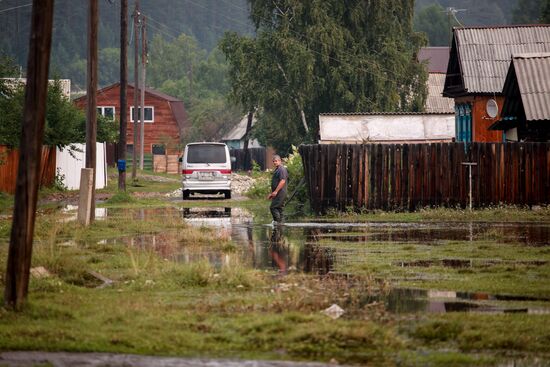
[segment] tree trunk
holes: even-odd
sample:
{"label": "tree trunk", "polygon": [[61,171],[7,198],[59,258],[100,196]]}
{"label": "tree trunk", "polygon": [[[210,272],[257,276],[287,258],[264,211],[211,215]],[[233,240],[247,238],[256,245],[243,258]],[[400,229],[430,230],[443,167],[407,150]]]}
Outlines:
{"label": "tree trunk", "polygon": [[41,155],[45,121],[48,77],[51,45],[54,0],[33,0],[32,17],[27,68],[27,82],[25,94],[25,104],[20,145],[20,159],[18,169],[17,181],[5,283],[4,301],[6,306],[19,311],[27,297],[32,253],[37,198],[40,176]]}
{"label": "tree trunk", "polygon": [[247,124],[245,133],[244,137],[244,141],[245,163],[245,170],[249,170],[252,169],[252,165],[249,148],[249,135],[252,127],[253,117],[254,112],[251,109],[248,113],[247,120]]}

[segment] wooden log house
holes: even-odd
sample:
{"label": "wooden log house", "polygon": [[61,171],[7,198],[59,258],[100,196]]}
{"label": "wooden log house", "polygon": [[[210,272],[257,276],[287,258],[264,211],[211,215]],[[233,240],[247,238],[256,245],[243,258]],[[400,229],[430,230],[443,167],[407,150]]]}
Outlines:
{"label": "wooden log house", "polygon": [[[187,114],[183,102],[176,98],[146,87],[145,94],[144,154],[178,154],[181,149],[182,138],[188,125]],[[120,82],[98,90],[97,101],[98,112],[104,116],[120,119]],[[134,123],[134,84],[128,84],[127,93],[128,106],[127,115],[127,151],[132,153],[133,145]],[[77,107],[86,110],[86,95],[74,100]]]}

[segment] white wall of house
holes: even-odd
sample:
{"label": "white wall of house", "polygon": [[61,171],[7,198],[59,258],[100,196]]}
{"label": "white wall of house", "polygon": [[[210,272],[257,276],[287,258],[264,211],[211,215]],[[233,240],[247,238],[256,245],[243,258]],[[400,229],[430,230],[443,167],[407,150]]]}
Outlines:
{"label": "white wall of house", "polygon": [[323,115],[319,116],[320,126],[320,143],[408,143],[431,142],[449,142],[455,135],[455,121],[454,114],[398,114],[394,115],[386,114],[375,115],[346,114],[336,115]]}
{"label": "white wall of house", "polygon": [[[66,146],[62,151],[57,147],[56,156],[56,169],[58,174],[64,175],[64,179],[63,181],[69,190],[78,190],[80,186],[80,179],[81,169],[85,167],[85,156],[86,146],[83,144],[73,144],[74,150]],[[106,145],[103,143],[96,143],[96,189],[101,189],[107,186],[107,173],[106,150]]]}

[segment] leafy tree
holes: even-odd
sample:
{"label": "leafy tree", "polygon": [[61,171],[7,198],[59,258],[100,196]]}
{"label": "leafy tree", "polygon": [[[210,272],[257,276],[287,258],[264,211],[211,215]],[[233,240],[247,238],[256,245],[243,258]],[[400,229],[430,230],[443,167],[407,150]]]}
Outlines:
{"label": "leafy tree", "polygon": [[540,22],[544,24],[549,24],[550,22],[550,0],[545,0],[545,1],[542,12]]}
{"label": "leafy tree", "polygon": [[257,36],[253,38],[227,33],[220,45],[230,63],[230,73],[233,99],[239,101],[246,112],[254,102],[259,109],[255,135],[262,143],[274,146],[280,152],[287,152],[292,144],[315,140],[317,135],[317,116],[322,112],[418,111],[423,108],[426,75],[422,66],[416,62],[416,52],[425,42],[422,36],[412,31],[413,0],[366,1],[354,0],[329,0],[325,1],[303,0],[249,0],[252,20],[257,28]]}
{"label": "leafy tree", "polygon": [[240,120],[240,114],[225,97],[230,88],[227,74],[228,65],[223,54],[216,48],[209,53],[200,48],[195,38],[181,33],[179,37],[170,42],[159,36],[155,36],[150,47],[150,61],[148,71],[148,84],[166,93],[182,99],[188,111],[191,122],[191,127],[185,134],[184,140],[188,141],[201,140],[218,140],[227,129],[230,124]]}
{"label": "leafy tree", "polygon": [[[72,104],[62,93],[61,84],[57,81],[48,86],[44,145],[62,147],[68,146],[74,143],[85,143],[86,119],[84,113]],[[25,89],[23,84],[11,88],[10,94],[0,96],[0,145],[6,145],[12,147],[18,147],[20,141],[21,125],[23,115],[24,97]],[[118,125],[116,121],[108,120],[102,116],[98,116],[97,141],[116,142],[118,137]]]}
{"label": "leafy tree", "polygon": [[452,17],[450,25],[448,16],[445,13],[445,9],[438,4],[433,4],[422,9],[414,18],[414,29],[419,32],[425,32],[428,38],[428,44],[431,46],[449,46],[450,36],[450,27],[456,26],[458,25]]}
{"label": "leafy tree", "polygon": [[545,0],[518,0],[517,5],[513,11],[513,22],[516,24],[529,24],[536,23],[540,20],[541,14]]}

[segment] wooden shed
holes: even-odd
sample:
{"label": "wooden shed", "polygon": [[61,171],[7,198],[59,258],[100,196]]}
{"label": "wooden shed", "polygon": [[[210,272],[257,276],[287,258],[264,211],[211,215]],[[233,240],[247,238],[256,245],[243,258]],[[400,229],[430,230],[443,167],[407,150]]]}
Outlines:
{"label": "wooden shed", "polygon": [[[145,99],[144,154],[178,154],[181,149],[181,143],[184,132],[188,126],[187,114],[183,102],[176,98],[149,88],[145,88]],[[98,90],[97,97],[97,105],[98,113],[104,116],[120,119],[120,82]],[[133,150],[134,118],[134,88],[133,84],[128,84],[127,93],[128,108],[127,113],[127,148],[129,153]],[[87,105],[87,99],[85,95],[73,101],[80,108],[85,110]]]}

